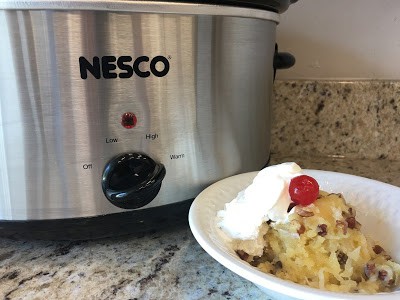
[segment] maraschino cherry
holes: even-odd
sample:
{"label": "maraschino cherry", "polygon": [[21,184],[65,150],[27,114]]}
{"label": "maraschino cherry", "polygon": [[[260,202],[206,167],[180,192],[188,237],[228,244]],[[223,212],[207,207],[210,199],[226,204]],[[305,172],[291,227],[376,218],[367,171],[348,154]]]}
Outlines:
{"label": "maraschino cherry", "polygon": [[297,204],[305,206],[310,204],[314,202],[318,198],[319,192],[319,185],[315,179],[307,175],[301,175],[291,179],[289,186],[289,194],[293,202]]}

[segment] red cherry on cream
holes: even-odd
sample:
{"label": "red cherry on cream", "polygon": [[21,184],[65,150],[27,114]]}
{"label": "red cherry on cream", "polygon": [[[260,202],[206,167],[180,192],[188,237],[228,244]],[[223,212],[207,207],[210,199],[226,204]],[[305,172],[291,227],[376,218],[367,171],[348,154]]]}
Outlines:
{"label": "red cherry on cream", "polygon": [[291,200],[297,204],[305,206],[310,204],[314,202],[317,198],[319,194],[319,186],[316,180],[309,176],[305,175],[301,175],[291,179],[289,186],[289,193]]}

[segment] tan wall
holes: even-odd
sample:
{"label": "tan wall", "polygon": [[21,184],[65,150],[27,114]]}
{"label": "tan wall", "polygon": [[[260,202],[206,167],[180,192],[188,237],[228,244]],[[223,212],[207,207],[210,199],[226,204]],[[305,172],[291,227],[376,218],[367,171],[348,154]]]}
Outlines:
{"label": "tan wall", "polygon": [[277,40],[281,51],[287,51],[293,53],[297,59],[296,66],[291,69],[278,72],[278,79],[333,79],[337,80],[356,79],[389,79],[400,80],[400,0],[300,0],[281,16],[281,22],[278,27]]}

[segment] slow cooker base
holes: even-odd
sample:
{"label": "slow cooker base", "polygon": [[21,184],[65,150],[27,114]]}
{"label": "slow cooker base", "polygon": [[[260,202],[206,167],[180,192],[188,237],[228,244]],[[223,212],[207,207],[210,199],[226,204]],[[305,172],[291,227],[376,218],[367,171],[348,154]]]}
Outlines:
{"label": "slow cooker base", "polygon": [[80,240],[93,239],[130,234],[141,234],[146,233],[163,228],[168,228],[179,225],[187,225],[187,217],[190,206],[194,199],[190,199],[184,201],[157,207],[99,216],[94,217],[46,220],[14,221],[0,221],[0,237],[4,237],[16,239],[66,240]]}

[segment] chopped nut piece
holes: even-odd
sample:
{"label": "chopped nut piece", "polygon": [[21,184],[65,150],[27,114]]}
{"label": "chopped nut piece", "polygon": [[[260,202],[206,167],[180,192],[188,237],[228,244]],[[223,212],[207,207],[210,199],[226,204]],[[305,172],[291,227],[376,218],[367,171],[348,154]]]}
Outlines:
{"label": "chopped nut piece", "polygon": [[326,236],[327,234],[327,225],[325,224],[320,224],[316,227],[318,227],[318,235],[322,236]]}
{"label": "chopped nut piece", "polygon": [[348,225],[348,228],[352,229],[356,228],[356,221],[355,217],[351,216],[351,217],[346,218],[346,221]]}
{"label": "chopped nut piece", "polygon": [[281,261],[277,261],[274,265],[275,268],[278,269],[282,269],[283,266]]}
{"label": "chopped nut piece", "polygon": [[346,221],[336,220],[336,227],[342,227],[343,234],[346,235],[347,233],[348,223]]}
{"label": "chopped nut piece", "polygon": [[375,254],[380,254],[380,253],[384,252],[384,250],[380,245],[376,245],[373,247],[373,252],[374,250]]}
{"label": "chopped nut piece", "polygon": [[294,233],[295,232],[300,235],[301,234],[305,232],[305,228],[303,224],[303,223],[298,220],[294,219],[296,220],[291,220],[290,223],[289,231]]}
{"label": "chopped nut piece", "polygon": [[376,271],[376,267],[374,263],[370,262],[369,262],[365,265],[364,270],[364,272],[367,278],[371,278],[374,274],[375,276]]}
{"label": "chopped nut piece", "polygon": [[305,226],[302,224],[300,224],[300,227],[297,231],[298,234],[300,235],[304,233],[305,231]]}
{"label": "chopped nut piece", "polygon": [[251,265],[256,267],[258,266],[262,263],[269,262],[269,261],[268,257],[264,256],[253,256],[253,258],[251,262],[250,263]]}
{"label": "chopped nut piece", "polygon": [[356,215],[356,211],[353,207],[349,207],[348,210],[349,211],[342,211],[342,216],[346,218],[349,217],[355,217]]}
{"label": "chopped nut piece", "polygon": [[236,252],[239,257],[243,260],[247,261],[248,257],[249,259],[249,253],[248,255],[245,251],[241,250],[237,250]]}
{"label": "chopped nut piece", "polygon": [[382,281],[383,281],[386,286],[391,286],[394,282],[394,277],[395,275],[392,268],[390,266],[386,265],[382,265],[379,270],[378,275],[378,279]]}
{"label": "chopped nut piece", "polygon": [[378,273],[378,278],[383,281],[387,278],[388,274],[389,273],[385,270],[380,270]]}
{"label": "chopped nut piece", "polygon": [[258,256],[254,256],[252,261],[250,263],[252,266],[257,267],[262,261],[263,263],[263,261],[262,257]]}
{"label": "chopped nut piece", "polygon": [[336,253],[338,261],[342,268],[346,264],[348,257],[344,252],[340,251],[339,251]]}
{"label": "chopped nut piece", "polygon": [[310,217],[314,215],[315,214],[311,211],[306,210],[305,208],[300,206],[296,206],[295,208],[295,212],[299,215],[303,217]]}

